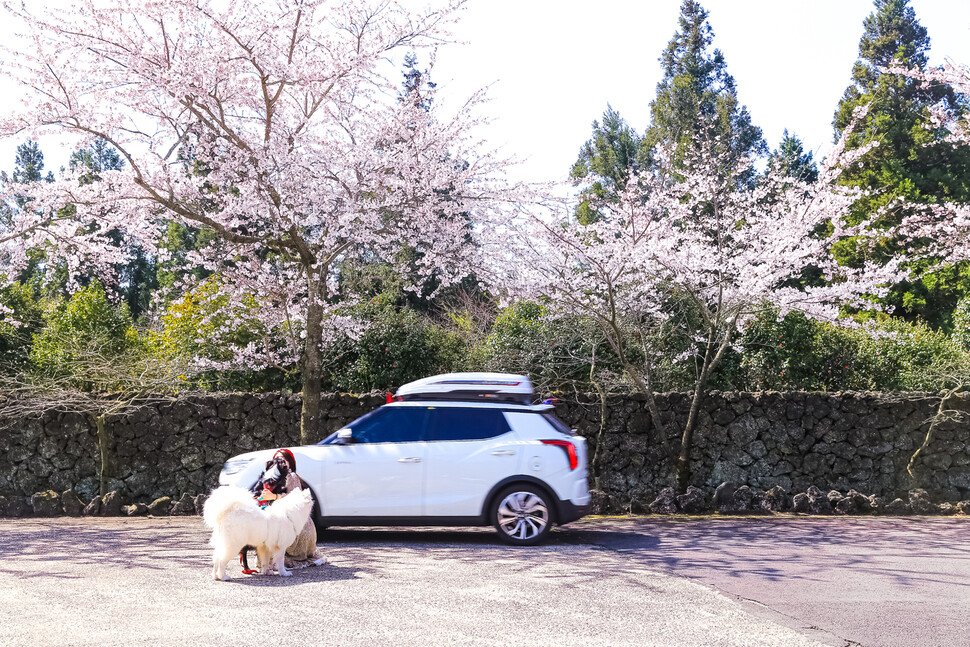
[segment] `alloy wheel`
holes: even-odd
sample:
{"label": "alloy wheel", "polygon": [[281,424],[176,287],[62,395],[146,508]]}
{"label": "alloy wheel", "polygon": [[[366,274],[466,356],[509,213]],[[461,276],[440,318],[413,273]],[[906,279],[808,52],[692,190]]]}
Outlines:
{"label": "alloy wheel", "polygon": [[519,542],[528,542],[538,537],[545,531],[549,524],[549,512],[545,501],[535,493],[528,491],[514,491],[505,496],[500,503],[497,510],[497,524],[501,531],[510,538]]}

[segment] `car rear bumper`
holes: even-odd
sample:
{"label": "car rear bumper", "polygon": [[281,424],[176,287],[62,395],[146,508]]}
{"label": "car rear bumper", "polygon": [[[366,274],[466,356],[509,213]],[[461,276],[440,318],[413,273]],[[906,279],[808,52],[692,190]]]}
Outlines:
{"label": "car rear bumper", "polygon": [[557,523],[561,525],[577,520],[589,513],[590,506],[588,503],[583,505],[576,504],[568,500],[565,501],[561,500],[558,503],[558,510]]}

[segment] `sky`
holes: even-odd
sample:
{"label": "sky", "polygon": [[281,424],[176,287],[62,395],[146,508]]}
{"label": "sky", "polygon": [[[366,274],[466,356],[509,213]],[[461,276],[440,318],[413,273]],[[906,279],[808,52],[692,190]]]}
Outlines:
{"label": "sky", "polygon": [[[489,142],[501,155],[521,160],[509,176],[528,181],[564,180],[582,145],[591,135],[591,124],[610,104],[640,133],[649,125],[650,107],[662,74],[658,58],[678,27],[679,0],[470,0],[452,34],[457,42],[439,48],[430,78],[439,84],[441,107],[455,106],[486,85],[489,99],[483,111],[492,121],[485,132]],[[786,128],[819,157],[832,145],[832,115],[849,81],[865,18],[874,8],[871,0],[702,0],[714,32],[714,45],[724,53],[728,70],[736,79],[739,97],[773,149]],[[957,63],[970,64],[970,0],[911,0],[911,5],[931,38],[930,64],[937,64],[948,58]],[[48,170],[65,166],[72,144],[42,139]],[[0,140],[0,169],[11,172],[17,141]],[[15,103],[18,90],[0,83],[0,110]],[[400,0],[406,6],[420,8],[429,4],[428,0]],[[0,38],[6,38],[12,25],[0,23]],[[420,65],[425,66],[429,54],[418,52]]]}

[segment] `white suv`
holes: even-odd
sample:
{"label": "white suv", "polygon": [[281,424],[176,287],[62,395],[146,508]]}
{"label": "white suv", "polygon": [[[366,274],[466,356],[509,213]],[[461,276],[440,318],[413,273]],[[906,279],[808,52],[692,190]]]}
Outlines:
{"label": "white suv", "polygon": [[[392,401],[365,415],[315,445],[290,448],[296,458],[297,472],[315,496],[314,519],[319,527],[347,525],[493,525],[505,542],[522,545],[542,542],[554,524],[564,524],[584,516],[589,502],[586,443],[553,415],[551,404],[532,405],[533,390],[527,377],[492,373],[456,373],[426,378],[400,388]],[[220,476],[220,484],[251,488],[276,448],[236,456],[227,461]]]}

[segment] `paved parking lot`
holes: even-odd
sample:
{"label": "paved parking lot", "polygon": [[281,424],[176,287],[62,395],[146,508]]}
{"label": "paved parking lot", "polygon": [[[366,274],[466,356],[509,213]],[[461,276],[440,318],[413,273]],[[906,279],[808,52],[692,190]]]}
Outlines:
{"label": "paved parking lot", "polygon": [[577,531],[576,541],[603,546],[641,566],[682,575],[707,584],[745,603],[746,608],[829,644],[875,647],[970,647],[967,619],[970,606],[970,517],[906,517],[760,517],[703,519],[649,518],[585,522]]}
{"label": "paved parking lot", "polygon": [[329,530],[319,546],[327,564],[297,571],[293,578],[242,576],[232,564],[232,583],[211,581],[206,531],[197,517],[196,518],[0,520],[0,599],[5,600],[6,621],[0,624],[0,645],[272,645],[276,644],[383,645],[695,646],[928,645],[966,645],[962,620],[970,602],[967,552],[961,545],[970,526],[964,519],[730,519],[673,521],[662,519],[588,519],[556,531],[549,546],[523,549],[499,545],[490,530]]}

